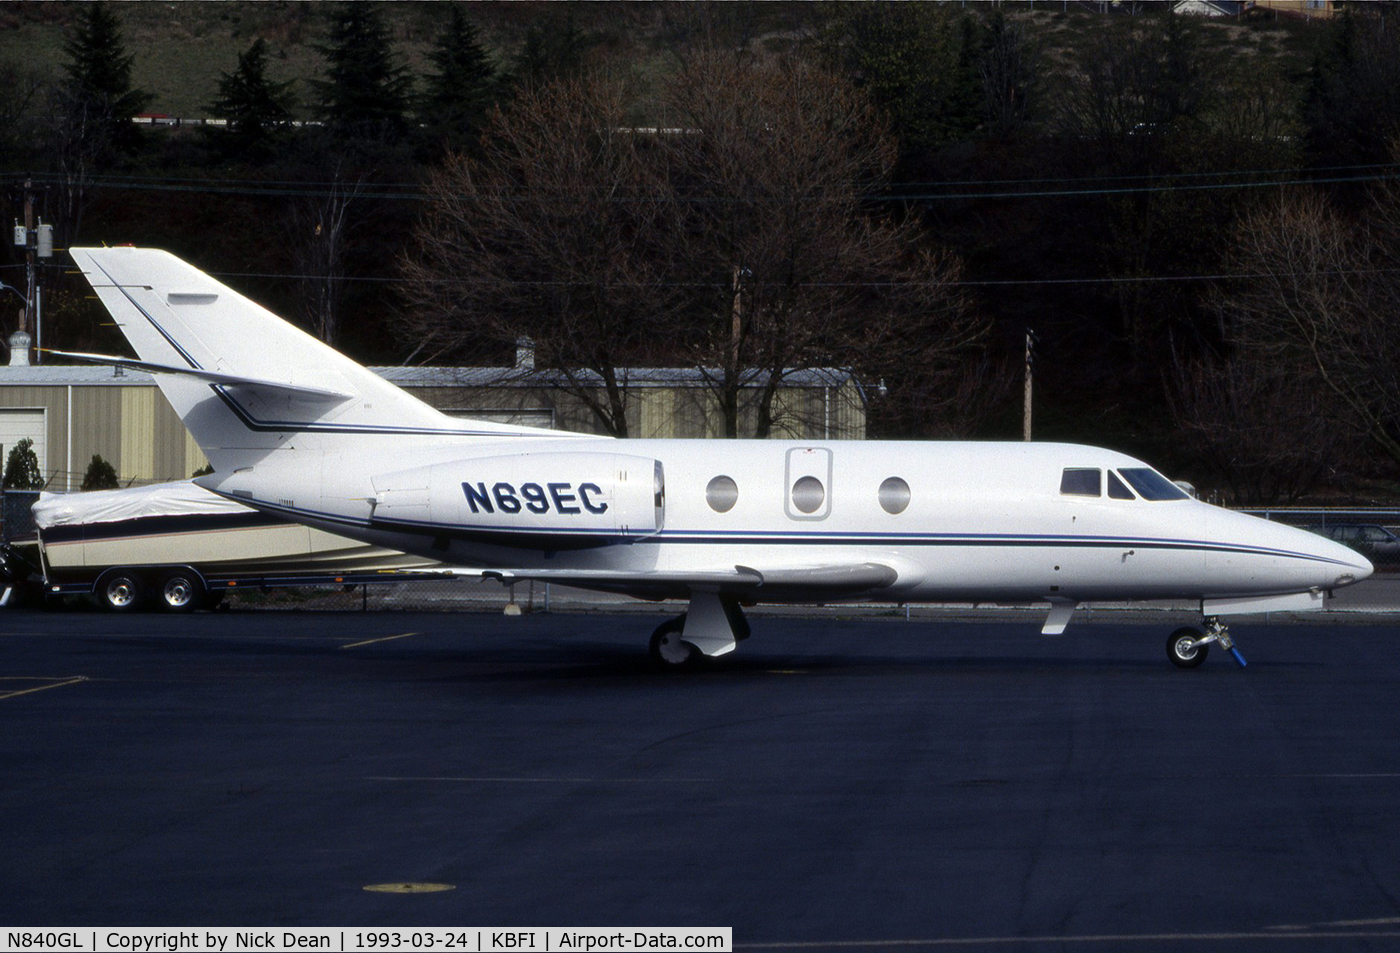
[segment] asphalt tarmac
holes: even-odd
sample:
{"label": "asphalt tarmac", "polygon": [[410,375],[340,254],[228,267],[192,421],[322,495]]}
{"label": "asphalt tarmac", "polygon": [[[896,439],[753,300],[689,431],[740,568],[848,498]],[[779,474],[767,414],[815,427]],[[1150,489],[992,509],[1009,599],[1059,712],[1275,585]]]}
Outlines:
{"label": "asphalt tarmac", "polygon": [[[232,612],[189,617],[58,614],[0,611],[0,924],[64,926],[732,926],[736,949],[1395,950],[1400,943],[1400,628],[1393,624],[1234,626],[1248,669],[1218,651],[1198,671],[1175,670],[1164,655],[1169,625],[1079,624],[1058,640],[1039,637],[1036,624],[756,616],[753,636],[735,655],[690,674],[653,672],[646,661],[647,616]],[[376,884],[441,884],[453,889],[412,894],[365,891]]]}

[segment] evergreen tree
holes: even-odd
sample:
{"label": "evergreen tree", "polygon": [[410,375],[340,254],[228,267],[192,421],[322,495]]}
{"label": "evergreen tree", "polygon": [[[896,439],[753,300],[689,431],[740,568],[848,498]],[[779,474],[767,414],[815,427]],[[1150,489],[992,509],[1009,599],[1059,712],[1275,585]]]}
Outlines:
{"label": "evergreen tree", "polygon": [[588,38],[576,25],[571,3],[563,19],[555,15],[541,27],[531,26],[527,32],[525,42],[514,58],[514,79],[527,84],[537,84],[556,77],[576,75],[582,66]]}
{"label": "evergreen tree", "polygon": [[120,487],[114,467],[100,455],[94,454],[82,481],[80,489],[86,491],[109,489],[114,489]]}
{"label": "evergreen tree", "polygon": [[1302,109],[1308,126],[1306,140],[1314,161],[1319,167],[1390,162],[1392,142],[1400,132],[1400,36],[1378,19],[1373,23],[1369,17],[1357,17],[1349,11],[1329,22],[1325,28],[1329,35],[1314,59]]}
{"label": "evergreen tree", "polygon": [[132,86],[131,71],[134,55],[126,52],[120,24],[112,4],[97,2],[88,5],[72,35],[65,41],[64,50],[70,61],[64,68],[75,100],[111,137],[112,144],[127,149],[137,143],[136,130],[129,120],[147,108],[153,98],[150,94]]}
{"label": "evergreen tree", "polygon": [[479,39],[477,30],[458,4],[453,4],[446,31],[437,39],[430,57],[437,71],[426,76],[427,88],[422,102],[424,120],[431,125],[433,139],[458,149],[476,140],[494,96],[495,70]]}
{"label": "evergreen tree", "polygon": [[246,154],[267,154],[277,131],[290,120],[293,98],[290,90],[291,82],[271,82],[266,75],[267,45],[260,37],[245,53],[239,55],[237,68],[232,72],[223,74],[219,83],[219,97],[207,107],[211,115],[228,121],[226,139],[233,148]]}
{"label": "evergreen tree", "polygon": [[333,132],[346,137],[369,138],[397,138],[408,130],[408,111],[413,82],[406,69],[393,62],[389,30],[382,18],[377,3],[352,2],[343,4],[332,16],[327,43],[316,48],[326,59],[326,79],[314,83],[320,98],[321,115]]}
{"label": "evergreen tree", "polygon": [[981,83],[974,59],[978,42],[975,25],[966,14],[941,4],[857,4],[832,7],[824,41],[829,54],[887,115],[906,163],[924,161],[931,153],[954,142],[972,137],[982,116]]}
{"label": "evergreen tree", "polygon": [[24,490],[41,489],[47,484],[41,473],[37,457],[33,449],[33,441],[29,438],[23,438],[17,442],[8,455],[3,476],[3,488]]}

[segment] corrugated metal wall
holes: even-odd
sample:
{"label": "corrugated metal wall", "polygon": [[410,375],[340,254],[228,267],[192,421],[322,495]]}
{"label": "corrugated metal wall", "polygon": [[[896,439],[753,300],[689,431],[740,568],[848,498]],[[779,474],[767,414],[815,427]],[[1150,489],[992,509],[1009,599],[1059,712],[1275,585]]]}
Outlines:
{"label": "corrugated metal wall", "polygon": [[[0,408],[16,410],[45,410],[45,429],[43,452],[40,458],[41,469],[47,474],[66,468],[67,462],[64,456],[66,429],[67,397],[63,389],[34,386],[0,387]],[[6,445],[4,452],[7,456],[11,448]],[[0,469],[6,461],[0,457]]]}
{"label": "corrugated metal wall", "polygon": [[[67,398],[63,389],[32,386],[0,388],[0,408],[21,411],[43,410],[45,415],[43,448],[38,447],[40,467],[46,476],[66,469],[67,463],[65,457]],[[3,446],[3,453],[7,456],[13,447]],[[0,457],[0,469],[6,460]]]}
{"label": "corrugated metal wall", "polygon": [[155,388],[122,388],[120,404],[120,434],[119,455],[113,463],[121,478],[144,482],[156,480],[154,447],[157,437],[155,430],[155,401],[160,398]]}
{"label": "corrugated metal wall", "polygon": [[[0,386],[0,408],[46,408],[47,440],[44,469],[54,489],[78,489],[94,454],[100,455],[115,468],[120,482],[156,482],[185,478],[207,461],[174,412],[153,385],[99,386],[75,384],[44,386]],[[70,390],[72,395],[72,434],[68,434]]]}

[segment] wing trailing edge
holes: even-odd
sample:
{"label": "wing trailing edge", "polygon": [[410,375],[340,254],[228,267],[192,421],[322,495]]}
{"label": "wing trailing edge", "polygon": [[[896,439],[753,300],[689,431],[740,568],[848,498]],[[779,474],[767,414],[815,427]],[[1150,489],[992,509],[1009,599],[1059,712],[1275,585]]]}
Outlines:
{"label": "wing trailing edge", "polygon": [[732,570],[693,571],[650,571],[554,569],[452,569],[454,575],[496,580],[506,585],[534,581],[609,591],[630,592],[670,593],[682,590],[717,589],[736,594],[751,592],[755,595],[781,593],[788,595],[847,595],[886,588],[898,581],[898,572],[892,567],[873,562],[809,567],[778,567],[763,569],[736,565]]}

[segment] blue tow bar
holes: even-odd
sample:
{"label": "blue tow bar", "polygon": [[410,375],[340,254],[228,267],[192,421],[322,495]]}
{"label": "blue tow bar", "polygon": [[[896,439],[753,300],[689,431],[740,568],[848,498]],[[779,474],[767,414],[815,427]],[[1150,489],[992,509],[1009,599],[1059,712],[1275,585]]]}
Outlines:
{"label": "blue tow bar", "polygon": [[1241,667],[1246,667],[1248,663],[1238,649],[1232,646],[1231,645],[1230,651],[1237,662]]}

